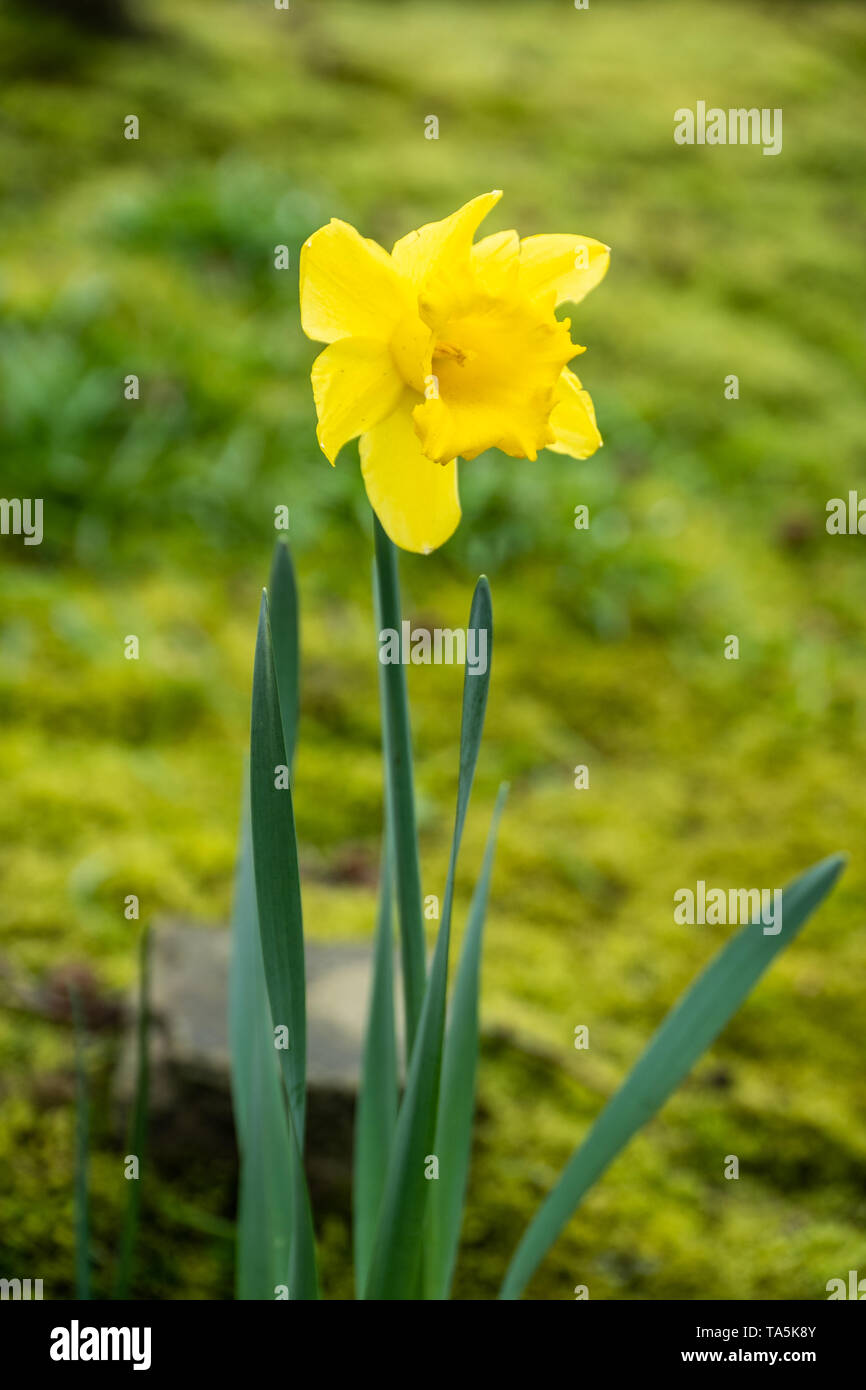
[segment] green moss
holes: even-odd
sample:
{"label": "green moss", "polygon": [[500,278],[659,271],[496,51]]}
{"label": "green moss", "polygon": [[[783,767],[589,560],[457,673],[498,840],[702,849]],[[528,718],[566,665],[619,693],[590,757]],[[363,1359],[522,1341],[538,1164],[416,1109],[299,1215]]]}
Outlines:
{"label": "green moss", "polygon": [[[229,910],[258,590],[267,573],[276,504],[288,504],[301,588],[304,662],[296,799],[309,932],[324,940],[369,934],[382,802],[370,585],[370,526],[353,449],[328,470],[315,443],[308,371],[315,349],[299,332],[295,269],[302,239],[333,214],[386,242],[494,183],[507,191],[488,228],[586,231],[614,247],[608,280],[572,317],[607,446],[593,460],[481,458],[462,469],[463,526],[442,553],[401,559],[407,615],[448,627],[464,622],[476,573],[491,575],[497,636],[488,724],[459,874],[458,938],[499,780],[513,784],[495,871],[485,963],[482,1100],[458,1297],[491,1297],[517,1238],[578,1138],[725,929],[674,926],[672,892],[703,877],[722,886],[779,884],[827,851],[856,848],[866,832],[862,541],[825,534],[825,501],[858,485],[862,328],[853,288],[863,254],[858,202],[865,157],[852,119],[863,79],[864,16],[853,3],[808,8],[625,3],[576,14],[559,4],[473,4],[321,3],[294,17],[228,0],[144,5],[145,34],[84,40],[4,10],[0,46],[15,77],[0,142],[4,217],[0,337],[4,494],[45,498],[46,540],[0,570],[1,954],[13,972],[45,973],[85,961],[108,990],[131,984],[138,926],[123,919],[123,897],[136,892],[146,921],[165,913],[225,921]],[[592,1193],[532,1285],[531,1296],[647,1298],[822,1298],[826,1279],[857,1264],[863,1221],[862,866],[853,861],[838,890],[684,1088]],[[0,1265],[42,1273],[55,1297],[72,1289],[70,1046],[67,1031],[0,1012]],[[152,1175],[146,1189],[138,1293],[156,1297],[230,1296],[232,1174],[214,1166]],[[410,669],[425,893],[443,893],[455,787],[460,672]],[[679,149],[671,139],[673,110],[694,100],[696,71],[707,101],[739,105],[750,91],[792,113],[779,160],[749,149]],[[93,1174],[95,1286],[109,1289],[123,1200],[108,1092],[113,1046],[93,1052],[97,1104]],[[323,1283],[333,1297],[351,1294],[345,1212],[322,1216]],[[141,115],[140,142],[120,138],[126,111]],[[505,1029],[533,1041],[528,1058],[501,1042]],[[291,273],[272,270],[274,244],[290,245]],[[126,373],[141,375],[141,401],[122,400]],[[441,140],[422,139],[426,112],[440,114]],[[573,1051],[575,1024],[590,1026],[590,1052]],[[721,1177],[726,1153],[741,1157],[739,1182]],[[590,531],[574,531],[574,505],[590,506]],[[726,634],[740,636],[740,661],[722,659]],[[573,790],[575,764],[590,766],[590,790]],[[139,636],[140,660],[122,659],[126,635]],[[740,376],[740,400],[722,396],[727,373]]]}

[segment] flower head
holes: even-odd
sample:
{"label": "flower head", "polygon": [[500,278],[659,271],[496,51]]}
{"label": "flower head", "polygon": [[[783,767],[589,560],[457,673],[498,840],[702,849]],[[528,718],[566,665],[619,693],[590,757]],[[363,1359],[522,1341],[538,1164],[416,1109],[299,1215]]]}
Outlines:
{"label": "flower head", "polygon": [[457,485],[457,458],[471,459],[493,446],[512,456],[534,459],[542,447],[583,459],[602,445],[590,397],[566,364],[583,349],[570,341],[570,320],[557,320],[554,310],[562,301],[578,302],[605,276],[610,250],[598,241],[565,233],[519,238],[514,230],[494,234],[472,243],[477,227],[502,195],[496,191],[475,198],[447,219],[424,226],[397,241],[390,254],[336,218],[305,241],[300,261],[300,299],[303,330],[311,339],[329,344],[313,363],[312,376],[320,445],[332,464],[343,444],[360,435],[360,461],[368,497],[388,536],[403,549],[426,553],[446,542],[461,516]]}

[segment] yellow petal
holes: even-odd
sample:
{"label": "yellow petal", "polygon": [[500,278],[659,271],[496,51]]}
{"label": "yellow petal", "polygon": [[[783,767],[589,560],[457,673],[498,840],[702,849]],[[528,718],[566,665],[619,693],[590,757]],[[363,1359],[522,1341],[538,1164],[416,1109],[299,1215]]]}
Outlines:
{"label": "yellow petal", "polygon": [[333,463],[344,444],[375,425],[393,410],[404,388],[387,345],[370,339],[348,338],[332,343],[318,356],[313,365],[311,377],[318,418],[317,438],[329,461]]}
{"label": "yellow petal", "polygon": [[410,312],[400,321],[391,339],[390,348],[393,359],[399,373],[405,383],[420,394],[424,393],[429,383],[428,378],[431,371],[431,357],[435,339],[432,330],[419,317],[416,312]]}
{"label": "yellow petal", "polygon": [[[441,304],[454,312],[458,296],[464,311],[483,294],[491,295],[512,293],[516,285],[519,265],[519,239],[515,231],[494,234],[464,248],[459,257],[459,269],[452,266],[442,275],[438,289]],[[392,355],[405,382],[420,394],[429,394],[433,380],[431,358],[436,336],[428,324],[414,310],[401,321],[391,341]],[[428,309],[437,290],[434,281],[430,281],[426,289]]]}
{"label": "yellow petal", "polygon": [[539,311],[537,306],[522,295],[495,300],[482,295],[466,315],[448,321],[445,340],[438,342],[431,361],[438,394],[415,407],[414,418],[424,451],[433,459],[447,459],[458,455],[469,459],[494,446],[513,456],[534,458],[550,437],[548,422],[561,370],[577,351],[569,339],[569,325]]}
{"label": "yellow petal", "polygon": [[597,427],[593,404],[589,393],[582,388],[580,379],[568,369],[564,369],[555,392],[555,403],[550,418],[550,427],[555,437],[554,441],[546,446],[552,451],[581,459],[591,456],[603,442]]}
{"label": "yellow petal", "polygon": [[302,246],[300,261],[300,306],[303,331],[313,340],[329,343],[351,336],[388,340],[396,324],[406,312],[409,302],[409,291],[386,252],[376,242],[363,238],[351,225],[333,218],[329,224],[315,232]]}
{"label": "yellow petal", "polygon": [[494,294],[510,293],[516,283],[519,271],[520,243],[517,232],[512,230],[490,235],[475,243],[471,249],[471,259],[476,281],[487,291]]}
{"label": "yellow petal", "polygon": [[450,257],[457,251],[464,251],[468,255],[475,232],[483,219],[502,196],[501,190],[496,190],[473,199],[447,218],[427,224],[399,239],[392,249],[392,258],[397,269],[419,287],[443,259]]}
{"label": "yellow petal", "polygon": [[393,247],[392,258],[399,272],[413,284],[417,295],[418,312],[427,324],[436,328],[460,311],[473,294],[475,286],[472,257],[472,241],[479,224],[501,197],[501,191],[497,190],[475,198],[449,217],[438,222],[428,224],[400,239]]}
{"label": "yellow petal", "polygon": [[594,239],[564,234],[549,234],[524,238],[520,245],[520,283],[525,292],[538,300],[552,295],[554,305],[567,301],[578,303],[602,280],[608,268],[611,249]]}
{"label": "yellow petal", "polygon": [[369,500],[384,529],[394,543],[406,550],[425,554],[442,545],[455,531],[461,516],[457,487],[457,468],[455,458],[443,465],[433,461],[424,455],[413,425],[411,410],[417,396],[407,391],[394,411],[384,420],[362,436],[359,446],[362,472]]}

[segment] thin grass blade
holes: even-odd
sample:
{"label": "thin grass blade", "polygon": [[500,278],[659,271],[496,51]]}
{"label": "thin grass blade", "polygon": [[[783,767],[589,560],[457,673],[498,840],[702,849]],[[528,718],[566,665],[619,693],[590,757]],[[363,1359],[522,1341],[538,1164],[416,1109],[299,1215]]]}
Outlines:
{"label": "thin grass blade", "polygon": [[[405,1009],[406,1058],[410,1057],[418,1026],[424,995],[426,970],[421,888],[413,778],[412,750],[406,675],[402,664],[380,664],[383,743],[389,801],[393,817],[395,876],[401,946],[401,964]],[[400,634],[402,619],[396,549],[378,520],[374,517],[376,615],[380,630],[391,629]]]}
{"label": "thin grass blade", "polygon": [[372,994],[362,1062],[361,1083],[356,1114],[353,1198],[355,1279],[357,1298],[363,1297],[383,1194],[398,1110],[398,1072],[393,989],[392,859],[387,819],[383,847],[378,917],[374,952]]}
{"label": "thin grass blade", "polygon": [[455,983],[443,1054],[435,1148],[439,1161],[439,1180],[431,1184],[425,1245],[425,1288],[427,1298],[442,1300],[448,1298],[457,1255],[470,1160],[479,1044],[479,1002],[482,943],[498,828],[508,792],[507,784],[501,785],[492,818],[480,874],[472,900]]}
{"label": "thin grass blade", "polygon": [[489,686],[492,645],[492,615],[489,584],[483,575],[476,586],[470,613],[470,627],[480,634],[483,629],[488,657],[484,672],[465,671],[457,807],[442,917],[393,1145],[365,1294],[366,1299],[405,1299],[415,1297],[422,1268],[422,1249],[429,1183],[424,1170],[434,1148],[445,1015],[450,926],[456,865],[481,740]]}
{"label": "thin grass blade", "polygon": [[499,1298],[516,1300],[586,1193],[640,1127],[652,1117],[721,1032],[778,953],[789,944],[834,885],[845,864],[845,856],[834,855],[814,865],[784,890],[782,904],[782,927],[777,935],[765,935],[759,922],[747,925],[726,943],[667,1016],[619,1090],[607,1104],[523,1236],[507,1272]]}
{"label": "thin grass blade", "polygon": [[251,831],[256,904],[263,964],[272,1023],[276,1029],[287,1029],[288,1046],[276,1046],[288,1102],[287,1115],[290,1143],[289,1175],[292,1187],[292,1224],[288,1276],[290,1299],[316,1299],[318,1290],[312,1217],[303,1163],[306,1069],[306,1018],[304,945],[296,835],[291,788],[273,650],[267,594],[262,595],[254,665],[251,725],[250,778]]}
{"label": "thin grass blade", "polygon": [[318,1300],[319,1296],[314,1227],[309,1192],[304,1169],[302,1151],[290,1107],[287,1112],[292,1150],[292,1158],[289,1170],[292,1186],[292,1230],[288,1274],[288,1297],[293,1300]]}
{"label": "thin grass blade", "polygon": [[279,700],[287,765],[291,768],[294,760],[299,712],[299,613],[297,587],[293,563],[287,542],[281,537],[275,544],[269,581],[268,592],[274,667]]}
{"label": "thin grass blade", "polygon": [[306,1023],[303,929],[296,835],[290,782],[285,770],[288,766],[273,656],[267,595],[263,593],[255,652],[252,703],[250,767],[250,798],[253,856],[258,918],[267,988],[274,1026],[288,1029],[288,1046],[277,1048],[300,1147],[303,1143],[305,1103]]}
{"label": "thin grass blade", "polygon": [[292,1230],[293,1192],[291,1173],[293,1150],[287,1119],[286,1102],[273,1040],[273,1028],[263,965],[257,913],[248,794],[245,793],[232,923],[232,954],[230,976],[229,1025],[232,1062],[232,1087],[240,1161],[236,1269],[236,1297],[240,1300],[274,1299],[276,1285],[286,1282]]}

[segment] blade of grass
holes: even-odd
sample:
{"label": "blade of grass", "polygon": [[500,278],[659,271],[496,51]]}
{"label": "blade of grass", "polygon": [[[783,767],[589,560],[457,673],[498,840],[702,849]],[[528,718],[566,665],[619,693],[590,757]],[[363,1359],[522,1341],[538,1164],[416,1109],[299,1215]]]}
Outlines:
{"label": "blade of grass", "polygon": [[292,1157],[289,1170],[292,1186],[292,1233],[288,1271],[289,1298],[293,1300],[317,1300],[319,1296],[314,1229],[308,1188],[304,1169],[302,1153],[290,1106],[287,1113],[291,1143]]}
{"label": "blade of grass", "polygon": [[782,904],[782,929],[777,935],[765,935],[759,923],[748,924],[727,942],[672,1009],[621,1086],[603,1110],[526,1231],[511,1262],[499,1295],[500,1299],[516,1300],[586,1193],[638,1129],[652,1117],[719,1034],[779,952],[789,944],[834,885],[845,863],[845,856],[834,855],[814,865],[784,890]]}
{"label": "blade of grass", "polygon": [[479,1001],[481,953],[497,833],[508,790],[505,783],[500,788],[489,831],[482,866],[472,900],[455,983],[443,1054],[435,1148],[439,1161],[439,1180],[431,1184],[425,1245],[425,1286],[427,1299],[448,1299],[459,1242],[471,1152],[477,1065],[479,1046]]}
{"label": "blade of grass", "polygon": [[402,1299],[415,1297],[421,1262],[428,1184],[424,1169],[435,1138],[445,1013],[450,927],[456,865],[481,740],[489,686],[492,645],[492,616],[489,584],[483,575],[477,583],[470,611],[470,628],[486,631],[487,666],[483,674],[466,671],[464,682],[457,805],[442,918],[394,1138],[365,1294],[366,1299]]}
{"label": "blade of grass", "polygon": [[288,1028],[288,1047],[277,1049],[299,1143],[303,1143],[305,1100],[306,1027],[303,929],[296,835],[291,788],[279,771],[287,762],[273,656],[267,595],[263,592],[255,653],[252,702],[250,768],[250,799],[253,855],[257,908],[266,981],[273,1023]]}
{"label": "blade of grass", "polygon": [[[401,963],[405,1008],[405,1042],[407,1065],[413,1046],[424,996],[426,972],[421,887],[414,794],[411,736],[405,668],[400,664],[380,664],[383,741],[389,801],[393,818],[395,876],[401,946]],[[379,630],[391,629],[401,634],[401,610],[396,548],[374,515],[376,613]]]}
{"label": "blade of grass", "polygon": [[115,1300],[127,1300],[129,1296],[140,1214],[141,1194],[147,1136],[149,1080],[149,929],[146,925],[141,935],[139,949],[139,992],[136,1034],[136,1086],[128,1138],[128,1152],[138,1158],[138,1179],[130,1179],[126,1212],[122,1231],[114,1296]]}
{"label": "blade of grass", "polygon": [[273,1299],[275,1286],[285,1281],[289,1260],[293,1202],[291,1172],[293,1154],[279,1067],[273,1043],[273,1028],[263,965],[256,904],[248,796],[245,792],[232,924],[232,946],[229,1023],[232,1061],[232,1086],[240,1163],[239,1182],[236,1273],[236,1297],[240,1300]]}
{"label": "blade of grass", "polygon": [[[384,819],[378,917],[374,953],[372,990],[356,1112],[353,1197],[355,1287],[358,1300],[363,1298],[396,1125],[399,1095],[399,1074],[396,1050],[392,915],[393,909],[394,837],[389,808],[391,791],[386,765],[383,795]],[[387,702],[386,667],[380,662],[378,668],[380,706],[384,714]],[[374,603],[379,611],[378,595],[374,584]]]}
{"label": "blade of grass", "polygon": [[257,912],[266,984],[273,1023],[288,1030],[288,1047],[277,1049],[287,1096],[291,1159],[289,1170],[293,1194],[289,1273],[290,1298],[313,1299],[318,1297],[313,1226],[302,1156],[305,1108],[306,1028],[304,944],[296,835],[290,782],[280,770],[288,766],[274,661],[267,594],[262,595],[254,665],[251,724],[250,797],[253,860]]}
{"label": "blade of grass", "polygon": [[[257,910],[248,789],[244,796],[241,837],[232,925],[232,958],[230,984],[230,1031],[232,1054],[232,1081],[240,1157],[236,1275],[236,1296],[241,1300],[273,1298],[276,1285],[285,1281],[290,1255],[293,1202],[291,1166],[294,1153],[273,1039],[273,1026],[263,963]],[[297,588],[290,552],[284,539],[276,540],[269,583],[274,665],[287,766],[291,768],[296,742],[299,705],[299,622]]]}
{"label": "blade of grass", "polygon": [[279,700],[287,765],[291,768],[294,760],[299,710],[299,621],[297,587],[291,554],[286,540],[280,537],[275,544],[268,588],[274,667]]}
{"label": "blade of grass", "polygon": [[392,877],[390,837],[386,819],[382,858],[379,905],[373,964],[373,980],[355,1125],[353,1204],[356,1297],[363,1298],[397,1116],[398,1102],[398,1075],[394,1009],[393,974]]}
{"label": "blade of grass", "polygon": [[85,1053],[85,1033],[80,997],[77,988],[70,986],[70,999],[75,1031],[76,1083],[75,1167],[74,1184],[75,1272],[75,1298],[80,1301],[90,1300],[90,1234],[88,1180],[89,1158],[89,1093]]}

